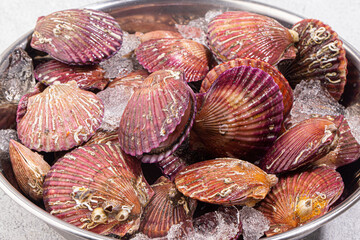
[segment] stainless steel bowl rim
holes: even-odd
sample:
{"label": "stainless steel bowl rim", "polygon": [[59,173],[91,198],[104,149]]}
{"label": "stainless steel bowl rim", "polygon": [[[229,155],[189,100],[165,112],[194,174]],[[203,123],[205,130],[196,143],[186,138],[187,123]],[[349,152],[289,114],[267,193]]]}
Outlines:
{"label": "stainless steel bowl rim", "polygon": [[[61,233],[65,232],[67,236],[72,236],[85,239],[114,239],[109,237],[99,235],[89,231],[81,229],[77,227],[59,219],[37,206],[15,189],[4,176],[0,173],[0,188],[13,200],[22,207]],[[360,189],[357,189],[342,202],[329,212],[321,217],[311,222],[278,235],[262,239],[272,240],[293,239],[299,239],[309,234],[343,213],[360,200]],[[220,1],[212,0],[198,0],[197,3],[201,2],[209,4],[219,5],[219,3],[230,6],[235,5],[242,9],[259,13],[260,14],[271,15],[277,18],[293,24],[305,18],[301,16],[282,9],[261,3],[236,0],[224,0]],[[87,8],[102,10],[110,9],[117,4],[135,4],[140,2],[148,4],[166,4],[168,0],[119,0],[117,1],[108,1],[84,6]],[[6,57],[12,52],[14,48],[19,47],[25,48],[26,41],[32,33],[32,30],[21,37],[4,51],[0,56],[0,63],[6,60]],[[341,39],[347,52],[360,62],[360,54],[357,50],[344,40]],[[183,0],[178,3],[180,4],[189,3],[194,3],[194,1]]]}

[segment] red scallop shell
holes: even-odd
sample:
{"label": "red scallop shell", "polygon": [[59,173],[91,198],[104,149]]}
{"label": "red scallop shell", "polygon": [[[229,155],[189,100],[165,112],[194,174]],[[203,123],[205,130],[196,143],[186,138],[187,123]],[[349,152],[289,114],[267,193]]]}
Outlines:
{"label": "red scallop shell", "polygon": [[155,31],[148,32],[144,34],[138,33],[137,34],[139,37],[141,42],[144,42],[155,39],[170,38],[182,38],[182,36],[180,33],[172,31],[159,30],[155,30]]}
{"label": "red scallop shell", "polygon": [[293,170],[307,164],[314,162],[327,154],[337,146],[339,134],[339,127],[344,119],[342,115],[332,121],[326,118],[311,118],[303,121],[288,130],[278,138],[268,151],[260,163],[262,169],[269,173],[280,173]]}
{"label": "red scallop shell", "polygon": [[222,157],[226,156],[239,158],[251,161],[255,161],[254,154],[257,157],[264,153],[276,139],[280,129],[283,118],[283,99],[279,88],[270,75],[259,69],[248,66],[240,66],[228,70],[221,74],[206,93],[201,108],[197,112],[193,129],[192,129],[201,140],[209,152],[216,157]]}
{"label": "red scallop shell", "polygon": [[24,95],[19,104],[17,116],[17,129],[19,138],[24,145],[34,150],[50,152],[57,151],[68,150],[85,142],[90,138],[101,125],[104,113],[104,107],[100,99],[94,93],[79,89],[75,81],[70,81],[69,83],[52,85],[48,87],[42,92],[37,88],[35,92]]}
{"label": "red scallop shell", "polygon": [[197,200],[209,203],[228,206],[237,205],[243,205],[252,206],[259,201],[263,199],[270,190],[271,187],[276,184],[277,180],[276,176],[271,174],[269,175],[253,164],[242,160],[231,158],[218,158],[220,159],[209,160],[196,163],[188,166],[176,175],[175,182],[177,189],[184,195]]}
{"label": "red scallop shell", "polygon": [[61,83],[66,83],[73,80],[77,82],[79,88],[86,90],[96,89],[103,90],[110,80],[105,78],[104,79],[105,71],[97,65],[89,66],[74,66],[65,64],[60,62],[56,60],[50,60],[50,61],[40,64],[36,67],[34,72],[35,78],[39,81],[47,85],[52,85],[55,81],[59,81]]}
{"label": "red scallop shell", "polygon": [[210,48],[219,60],[226,62],[225,61],[238,58],[255,58],[267,62],[272,65],[276,64],[285,57],[295,58],[295,52],[293,44],[297,41],[297,34],[290,30],[284,27],[274,19],[258,14],[240,11],[229,11],[217,16],[208,23],[208,43]]}
{"label": "red scallop shell", "polygon": [[185,234],[192,230],[192,217],[196,207],[196,200],[190,199],[176,190],[175,184],[165,177],[160,177],[151,187],[153,188],[154,194],[144,211],[143,217],[140,226],[139,231],[151,238],[165,237],[172,226],[180,223],[182,231]]}
{"label": "red scallop shell", "polygon": [[281,233],[311,221],[323,215],[328,211],[330,206],[341,196],[344,188],[344,184],[340,174],[331,168],[325,167],[321,167],[319,168],[311,169],[301,172],[294,173],[279,178],[279,182],[275,185],[263,201],[261,201],[257,209],[263,213],[270,220],[270,229],[266,232],[266,236],[270,236]]}
{"label": "red scallop shell", "polygon": [[59,61],[70,64],[85,65],[97,63],[115,54],[120,48],[122,43],[123,35],[121,28],[113,17],[106,13],[97,10],[87,9],[72,9],[55,12],[49,15],[38,18],[31,41],[31,47],[47,53]]}
{"label": "red scallop shell", "polygon": [[128,102],[121,119],[119,131],[119,139],[121,148],[128,154],[141,157],[143,162],[156,162],[160,161],[171,154],[184,140],[189,133],[195,117],[195,95],[185,81],[181,72],[169,70],[162,70],[154,73],[144,80],[143,84],[135,90]]}
{"label": "red scallop shell", "polygon": [[332,96],[337,100],[339,100],[343,92],[346,83],[347,65],[346,53],[342,43],[337,34],[329,26],[318,20],[312,19],[304,19],[294,25],[292,29],[299,33],[299,41],[296,45],[298,49],[298,56],[286,69],[282,69],[282,71],[292,87],[304,80],[320,80]]}
{"label": "red scallop shell", "polygon": [[[122,153],[118,145],[110,144],[95,144],[90,146],[80,147],[67,154],[56,162],[52,167],[45,179],[44,186],[44,202],[46,210],[53,215],[78,227],[89,230],[93,232],[105,235],[112,234],[123,236],[127,233],[132,233],[138,229],[143,210],[154,193],[146,181],[142,174],[140,165],[137,159],[132,158]],[[95,211],[100,211],[104,217],[104,221],[100,221],[96,216],[102,216]]]}
{"label": "red scallop shell", "polygon": [[177,156],[173,154],[165,158],[157,163],[158,165],[161,169],[164,175],[166,175],[172,181],[173,181],[177,173],[186,167],[187,165],[186,161],[180,157]]}
{"label": "red scallop shell", "polygon": [[270,75],[278,85],[282,94],[283,98],[284,112],[284,116],[287,116],[291,109],[293,101],[293,92],[288,82],[285,78],[276,68],[269,64],[263,61],[254,59],[242,59],[238,58],[218,65],[208,72],[202,83],[200,91],[202,93],[208,91],[211,86],[220,75],[222,73],[229,69],[243,65],[261,69],[262,70]]}
{"label": "red scallop shell", "polygon": [[123,85],[127,86],[136,87],[140,86],[143,82],[145,78],[149,76],[149,73],[145,70],[137,70],[130,73],[125,76],[117,77],[111,81],[108,85],[108,87],[114,87],[118,85]]}
{"label": "red scallop shell", "polygon": [[136,55],[137,59],[142,66],[150,72],[167,69],[183,71],[185,75],[185,80],[188,82],[198,81],[203,79],[209,70],[211,55],[208,49],[201,44],[188,39],[178,38],[165,38],[161,39],[156,39],[147,41],[141,44],[136,50]]}
{"label": "red scallop shell", "polygon": [[335,149],[327,154],[322,158],[314,162],[313,165],[321,166],[325,165],[329,167],[337,168],[351,163],[359,159],[360,157],[360,144],[356,140],[352,134],[350,127],[346,119],[345,118],[339,128],[339,138],[338,143]]}

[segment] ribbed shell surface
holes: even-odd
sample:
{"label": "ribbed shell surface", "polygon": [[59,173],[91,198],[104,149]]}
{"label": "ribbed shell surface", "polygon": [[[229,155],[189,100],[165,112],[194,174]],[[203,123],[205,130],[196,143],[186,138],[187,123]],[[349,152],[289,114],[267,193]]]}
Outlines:
{"label": "ribbed shell surface", "polygon": [[126,86],[139,87],[143,82],[146,77],[150,75],[149,74],[146,70],[137,70],[133,72],[132,72],[127,75],[123,77],[118,77],[114,79],[109,83],[107,87],[114,87],[118,85]]}
{"label": "ribbed shell surface", "polygon": [[35,150],[49,152],[67,150],[79,145],[90,138],[100,126],[103,118],[104,110],[102,102],[94,93],[79,89],[74,81],[64,84],[58,84],[47,87],[43,92],[34,95],[28,98],[25,113],[22,108],[18,107],[18,116],[22,116],[17,119],[17,129],[19,138],[24,145]]}
{"label": "ribbed shell surface", "polygon": [[[95,144],[90,146],[80,147],[67,154],[53,165],[44,182],[44,201],[46,210],[51,214],[78,227],[92,231],[101,234],[108,234],[112,233],[116,235],[123,236],[127,233],[131,233],[137,230],[140,223],[140,218],[144,208],[152,196],[153,192],[147,183],[142,174],[140,165],[138,161],[122,153],[118,145],[110,144]],[[106,221],[97,222],[99,219],[93,217],[97,210],[95,209],[102,209],[105,216]],[[117,217],[123,210],[125,214],[121,221]]]}
{"label": "ribbed shell surface", "polygon": [[344,184],[340,174],[333,169],[326,167],[322,167],[318,168],[314,168],[284,176],[279,178],[279,182],[273,187],[271,191],[264,200],[260,202],[258,209],[270,220],[270,229],[266,232],[266,236],[270,236],[281,233],[311,221],[323,215],[328,211],[330,206],[341,196],[344,188]]}
{"label": "ribbed shell surface", "polygon": [[295,45],[298,49],[298,56],[283,72],[286,78],[292,87],[304,80],[320,80],[332,96],[337,100],[339,100],[343,92],[346,83],[347,65],[346,53],[342,43],[337,34],[329,26],[318,20],[312,19],[304,19],[294,25],[292,29],[299,33],[299,42]]}
{"label": "ribbed shell surface", "polygon": [[[119,140],[121,148],[127,153],[134,156],[147,155],[142,157],[142,161],[147,162],[157,162],[170,155],[181,143],[188,134],[192,125],[195,115],[195,95],[184,80],[181,71],[163,70],[154,73],[149,76],[139,88],[137,88],[129,100],[121,119],[119,131]],[[153,158],[155,155],[160,157]]]}
{"label": "ribbed shell surface", "polygon": [[329,167],[337,168],[351,163],[359,159],[360,155],[360,144],[356,140],[352,134],[350,127],[346,119],[342,123],[339,128],[339,138],[338,143],[335,149],[330,152],[322,158],[312,164],[320,166],[325,165]]}
{"label": "ribbed shell surface", "polygon": [[158,162],[158,165],[161,169],[164,175],[165,175],[170,178],[171,181],[173,181],[177,173],[186,167],[187,165],[186,161],[180,157],[177,156],[173,154],[169,156]]}
{"label": "ribbed shell surface", "polygon": [[182,231],[185,233],[191,229],[192,229],[192,216],[196,207],[196,200],[190,199],[177,191],[173,182],[164,177],[161,177],[151,186],[154,192],[154,195],[145,209],[140,226],[139,231],[145,234],[150,238],[165,237],[172,225],[182,224]]}
{"label": "ribbed shell surface", "polygon": [[274,19],[253,13],[238,11],[230,11],[219,15],[209,22],[208,27],[208,43],[210,48],[217,57],[222,61],[228,61],[237,58],[255,58],[267,62],[272,65],[274,65],[280,61],[285,53],[289,48],[293,48],[293,44],[295,40],[291,32]]}
{"label": "ribbed shell surface", "polygon": [[281,135],[270,148],[260,163],[261,168],[268,173],[280,173],[293,170],[301,166],[314,162],[327,154],[338,145],[339,132],[338,128],[343,120],[343,116],[340,116],[332,121],[325,118],[310,118],[299,123]]}
{"label": "ribbed shell surface", "polygon": [[108,14],[97,10],[85,9],[71,9],[69,10],[59,11],[43,17],[39,17],[35,27],[31,42],[31,47],[47,53],[59,61],[71,64],[82,65],[97,63],[113,55],[120,49],[123,38],[122,30],[114,18]]}
{"label": "ribbed shell surface", "polygon": [[40,64],[35,68],[34,74],[36,79],[41,82],[47,85],[52,85],[56,81],[62,83],[66,83],[73,80],[77,82],[79,88],[86,90],[95,89],[103,90],[109,81],[109,79],[104,78],[105,71],[97,65],[91,66],[75,66],[62,63],[56,60],[50,60],[50,61]]}
{"label": "ribbed shell surface", "polygon": [[196,163],[188,166],[176,175],[175,180],[176,188],[184,195],[197,200],[214,204],[219,204],[227,206],[238,205],[242,205],[253,206],[257,202],[263,199],[277,181],[276,176],[271,174],[269,175],[253,164],[242,160],[231,158],[218,158],[220,159],[209,160]]}
{"label": "ribbed shell surface", "polygon": [[208,91],[211,86],[220,75],[222,73],[229,69],[243,65],[261,69],[262,70],[270,75],[278,85],[283,97],[284,112],[284,116],[287,116],[291,109],[293,101],[293,92],[288,82],[285,78],[276,68],[269,64],[263,61],[254,59],[242,59],[238,58],[233,60],[232,60],[218,65],[208,72],[202,83],[200,91],[202,93]]}
{"label": "ribbed shell surface", "polygon": [[203,79],[209,70],[210,58],[211,54],[207,48],[201,44],[188,39],[178,38],[165,38],[161,39],[156,39],[147,41],[141,44],[136,50],[136,55],[137,59],[142,66],[150,72],[169,69],[174,70],[183,71],[185,75],[185,80],[188,82],[198,81]]}
{"label": "ribbed shell surface", "polygon": [[202,141],[208,150],[213,153],[216,157],[222,157],[227,156],[241,158],[247,160],[253,160],[252,155],[264,154],[266,149],[275,141],[279,132],[283,118],[283,98],[278,86],[274,81],[270,75],[259,69],[248,66],[240,66],[228,70],[221,74],[206,93],[203,102],[201,109],[196,114],[193,130]]}

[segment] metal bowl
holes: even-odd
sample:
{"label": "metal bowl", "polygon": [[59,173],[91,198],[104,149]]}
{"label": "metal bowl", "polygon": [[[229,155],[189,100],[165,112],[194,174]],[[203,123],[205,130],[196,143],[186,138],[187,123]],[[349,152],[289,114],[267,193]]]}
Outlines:
{"label": "metal bowl", "polygon": [[[137,0],[123,0],[121,1],[112,1],[100,3],[88,6],[88,8],[101,10],[109,13],[116,18],[123,30],[130,32],[140,31],[144,32],[156,29],[169,30],[173,30],[176,23],[184,24],[192,19],[203,16],[207,11],[215,9],[230,10],[242,10],[249,11],[269,16],[276,19],[286,27],[290,27],[296,22],[303,18],[292,13],[262,4],[242,1],[220,0],[199,0],[195,1],[185,0],[180,1],[176,0],[149,0],[145,1]],[[78,228],[55,217],[46,212],[42,207],[35,204],[25,197],[18,188],[11,169],[10,162],[0,158],[0,187],[17,203],[52,227],[67,239],[114,239],[103,236]],[[329,221],[335,218],[348,209],[360,199],[360,189],[357,172],[360,165],[360,160],[354,163],[339,169],[344,179],[345,185],[345,190],[341,200],[332,210],[323,216],[309,223],[286,232],[269,238],[263,238],[268,240],[283,239],[300,239],[314,231]],[[344,45],[347,52],[347,58],[349,62],[348,71],[348,81],[341,102],[345,107],[359,102],[360,94],[360,55],[354,48],[344,41]],[[6,60],[8,56],[15,48],[20,46],[25,49],[29,49],[29,41],[32,32],[30,32],[19,39],[4,52],[0,56],[0,65]]]}

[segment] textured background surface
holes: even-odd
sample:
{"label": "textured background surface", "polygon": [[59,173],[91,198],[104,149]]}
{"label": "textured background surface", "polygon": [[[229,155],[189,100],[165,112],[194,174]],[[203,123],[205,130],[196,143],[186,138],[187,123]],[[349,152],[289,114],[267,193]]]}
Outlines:
{"label": "textured background surface", "polygon": [[[298,14],[308,18],[316,18],[328,24],[344,39],[356,48],[360,50],[360,16],[358,13],[360,9],[360,0],[354,0],[341,1],[331,0],[296,0],[292,1],[284,0],[274,0],[270,1],[258,0],[260,2],[279,7]],[[33,28],[38,16],[46,15],[55,11],[64,9],[81,7],[87,4],[98,2],[97,0],[63,0],[59,1],[37,0],[14,0],[10,1],[0,0],[0,7],[1,11],[0,18],[0,52],[2,52],[13,42],[22,35]],[[40,220],[33,216],[14,202],[0,189],[0,239],[36,240],[55,239],[65,240]],[[320,239],[322,240],[329,239],[359,239],[358,233],[360,232],[360,203],[358,203],[349,210],[305,239],[310,240]]]}

